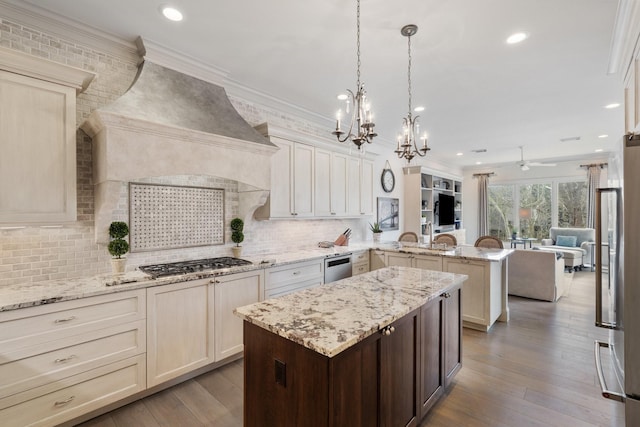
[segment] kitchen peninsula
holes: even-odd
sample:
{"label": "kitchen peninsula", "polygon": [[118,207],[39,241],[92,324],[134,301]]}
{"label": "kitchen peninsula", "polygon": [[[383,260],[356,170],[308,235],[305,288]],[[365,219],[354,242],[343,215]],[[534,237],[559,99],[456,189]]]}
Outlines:
{"label": "kitchen peninsula", "polygon": [[381,269],[300,292],[238,308],[234,312],[244,320],[245,412],[245,426],[325,426],[416,425],[442,394],[461,365],[461,286],[467,275],[396,266]]}

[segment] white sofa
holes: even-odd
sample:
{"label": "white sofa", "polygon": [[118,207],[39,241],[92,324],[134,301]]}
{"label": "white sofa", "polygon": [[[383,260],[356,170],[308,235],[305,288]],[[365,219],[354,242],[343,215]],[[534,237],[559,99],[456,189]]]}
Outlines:
{"label": "white sofa", "polygon": [[[595,230],[591,228],[571,228],[551,227],[549,233],[549,239],[542,239],[540,248],[557,251],[562,253],[564,258],[565,268],[575,270],[582,269],[585,262],[590,261],[592,247],[591,243],[595,241]],[[559,238],[566,241],[565,237],[575,237],[575,246],[568,246],[564,244],[560,244]]]}
{"label": "white sofa", "polygon": [[508,267],[508,294],[523,297],[553,302],[558,300],[564,293],[564,264],[562,255],[553,251],[539,250],[516,250],[509,256]]}

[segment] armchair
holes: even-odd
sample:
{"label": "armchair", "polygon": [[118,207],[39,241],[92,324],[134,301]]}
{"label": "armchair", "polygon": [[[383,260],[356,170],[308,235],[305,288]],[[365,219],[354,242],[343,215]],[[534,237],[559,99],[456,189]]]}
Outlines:
{"label": "armchair", "polygon": [[542,239],[540,248],[561,252],[563,254],[566,268],[575,270],[582,269],[585,260],[590,259],[592,246],[590,243],[595,241],[595,230],[591,228],[571,228],[551,227],[549,233],[549,239]]}

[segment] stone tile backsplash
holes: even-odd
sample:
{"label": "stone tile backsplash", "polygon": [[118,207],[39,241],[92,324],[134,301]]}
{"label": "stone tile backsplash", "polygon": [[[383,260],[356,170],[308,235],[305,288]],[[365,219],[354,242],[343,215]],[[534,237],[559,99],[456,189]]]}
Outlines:
{"label": "stone tile backsplash", "polygon": [[[76,223],[51,227],[29,226],[11,229],[0,229],[0,286],[18,283],[91,276],[111,271],[106,246],[95,244],[92,169],[92,148],[90,138],[79,129],[77,133],[77,163],[78,219]],[[0,17],[0,46],[21,51],[36,56],[95,72],[97,76],[86,91],[77,97],[77,124],[82,123],[94,109],[107,105],[119,97],[128,89],[136,75],[137,63],[84,45],[63,39]],[[352,240],[358,240],[367,238],[367,222],[372,218],[360,219],[247,221],[245,225],[245,239],[242,252],[247,255],[271,254],[314,246],[321,240],[333,240],[348,227],[353,229]],[[240,114],[253,126],[267,121],[278,126],[303,131],[307,133],[326,136],[326,130],[304,120],[289,116],[242,99],[230,97],[231,101]],[[225,230],[225,245],[128,254],[127,271],[140,265],[189,259],[231,255],[230,230]],[[238,211],[237,183],[212,177],[184,176],[159,178],[138,181],[182,185],[200,185],[225,189],[225,227]],[[123,183],[119,207],[112,220],[128,221],[128,187]]]}

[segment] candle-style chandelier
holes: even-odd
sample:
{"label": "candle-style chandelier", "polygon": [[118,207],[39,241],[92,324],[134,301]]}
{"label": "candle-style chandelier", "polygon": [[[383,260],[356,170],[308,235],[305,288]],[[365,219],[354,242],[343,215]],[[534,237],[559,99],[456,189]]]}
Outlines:
{"label": "candle-style chandelier", "polygon": [[419,129],[418,116],[412,117],[412,101],[411,78],[411,66],[412,62],[411,51],[411,36],[417,33],[418,27],[412,24],[403,26],[400,33],[408,39],[408,116],[403,118],[403,129],[402,134],[398,136],[397,143],[397,148],[395,151],[399,158],[405,158],[408,164],[417,155],[423,158],[430,149],[427,145],[427,137],[426,132],[419,138],[422,142],[420,149],[416,143],[419,133]]}
{"label": "candle-style chandelier", "polygon": [[369,103],[367,101],[364,86],[360,80],[360,67],[361,63],[360,56],[360,0],[357,0],[357,90],[354,94],[351,90],[347,89],[348,95],[343,95],[346,102],[345,110],[347,115],[350,113],[350,104],[354,105],[347,133],[341,129],[342,109],[338,110],[336,118],[336,129],[331,133],[337,137],[339,142],[344,142],[349,139],[360,149],[364,143],[371,143],[373,139],[377,135],[373,130],[375,125],[372,121],[372,115]]}

